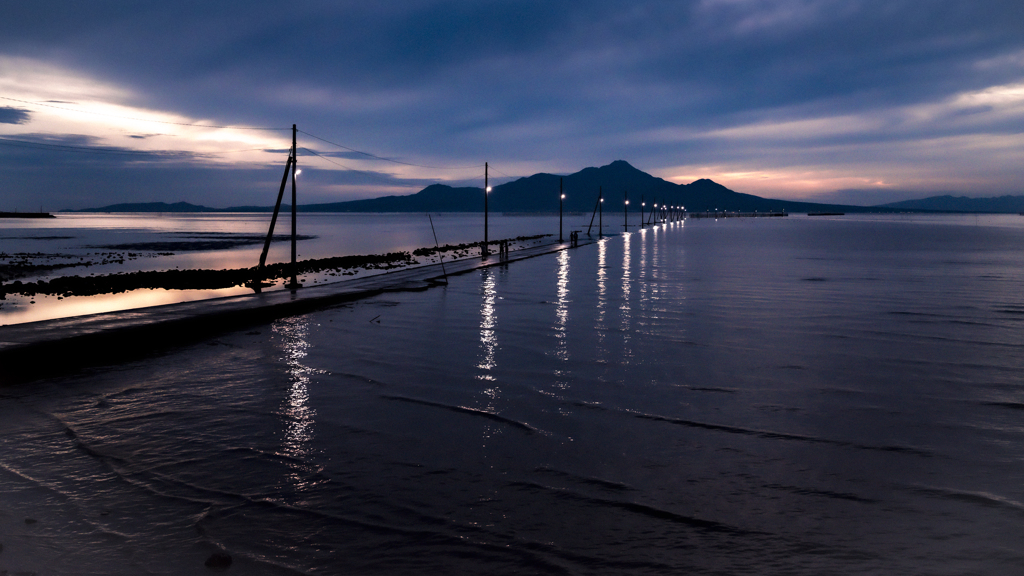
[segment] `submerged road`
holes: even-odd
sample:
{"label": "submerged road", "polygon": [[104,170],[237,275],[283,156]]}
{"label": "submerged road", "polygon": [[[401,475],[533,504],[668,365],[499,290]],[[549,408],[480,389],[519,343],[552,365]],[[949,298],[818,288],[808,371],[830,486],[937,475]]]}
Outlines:
{"label": "submerged road", "polygon": [[[300,288],[269,291],[257,294],[235,296],[4,326],[0,326],[0,383],[19,382],[71,371],[81,367],[112,363],[155,353],[167,347],[200,340],[215,334],[268,322],[284,317],[307,313],[314,310],[387,292],[425,290],[444,283],[443,266],[439,263],[405,268],[371,276]],[[557,252],[572,247],[567,242],[535,246],[509,252],[507,258],[500,258],[497,251],[484,258],[476,257],[444,262],[444,269],[448,276],[463,274],[479,269]],[[580,246],[597,242],[585,236],[578,241]]]}

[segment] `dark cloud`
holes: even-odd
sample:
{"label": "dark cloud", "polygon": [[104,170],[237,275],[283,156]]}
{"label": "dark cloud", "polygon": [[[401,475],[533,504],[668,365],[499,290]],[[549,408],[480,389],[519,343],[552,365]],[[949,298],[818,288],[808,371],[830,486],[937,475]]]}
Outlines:
{"label": "dark cloud", "polygon": [[0,124],[23,124],[29,121],[31,111],[18,108],[8,107],[0,107]]}
{"label": "dark cloud", "polygon": [[104,158],[116,157],[118,162],[162,162],[188,160],[198,160],[208,156],[192,152],[176,150],[158,151],[148,151],[122,147],[96,145],[96,137],[85,135],[22,134],[17,137],[0,136],[0,145],[9,149],[33,151],[32,157],[45,159],[46,155],[59,157],[63,163],[89,163],[95,161],[105,162]]}

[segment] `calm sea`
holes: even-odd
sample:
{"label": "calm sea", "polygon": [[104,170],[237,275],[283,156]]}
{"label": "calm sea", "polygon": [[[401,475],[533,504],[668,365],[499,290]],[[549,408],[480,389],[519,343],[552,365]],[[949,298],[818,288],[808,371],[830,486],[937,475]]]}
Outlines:
{"label": "calm sea", "polygon": [[390,294],[159,352],[148,359],[0,390],[0,572],[50,574],[198,574],[215,551],[230,554],[234,574],[1024,574],[1024,221],[1017,216],[793,218],[693,221],[608,238],[597,244],[452,278],[450,286],[419,293]]}

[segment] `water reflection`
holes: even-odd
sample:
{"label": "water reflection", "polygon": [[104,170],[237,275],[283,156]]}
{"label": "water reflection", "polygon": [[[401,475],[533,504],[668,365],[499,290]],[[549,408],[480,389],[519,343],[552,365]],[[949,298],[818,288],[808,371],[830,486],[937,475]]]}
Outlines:
{"label": "water reflection", "polygon": [[[480,271],[482,279],[481,286],[480,357],[476,367],[484,372],[477,375],[477,379],[487,382],[489,386],[482,390],[482,398],[478,407],[487,412],[496,413],[500,394],[500,389],[497,384],[497,380],[493,373],[497,366],[496,353],[498,348],[496,303],[497,299],[497,278],[492,268],[486,268]],[[485,424],[482,436],[485,448],[487,440],[494,435],[502,432],[502,426]]]}
{"label": "water reflection", "polygon": [[481,271],[482,280],[481,287],[482,300],[481,305],[480,338],[481,352],[477,368],[488,372],[477,376],[478,379],[493,381],[495,377],[489,373],[496,368],[496,360],[497,338],[496,330],[497,318],[495,305],[497,296],[496,287],[496,280],[493,270],[486,268]]}
{"label": "water reflection", "polygon": [[622,301],[620,305],[620,328],[623,335],[623,356],[627,359],[633,355],[629,346],[631,339],[631,325],[632,313],[630,297],[631,297],[631,240],[633,233],[625,232],[623,236],[622,288]]}
{"label": "water reflection", "polygon": [[649,294],[650,286],[647,280],[648,272],[647,268],[648,242],[647,230],[640,230],[640,260],[638,264],[638,271],[637,275],[638,287],[640,298],[640,310],[646,310],[646,304]]}
{"label": "water reflection", "polygon": [[289,387],[281,407],[281,413],[287,423],[284,435],[283,449],[287,455],[297,458],[301,458],[309,454],[309,447],[314,437],[314,429],[316,412],[310,404],[309,387],[310,375],[319,371],[306,366],[302,360],[308,355],[309,344],[308,340],[309,324],[308,320],[302,317],[284,319],[275,323],[272,328],[273,332],[281,337],[289,382]]}
{"label": "water reflection", "polygon": [[557,260],[558,264],[557,285],[556,320],[555,330],[556,342],[556,357],[566,363],[569,359],[567,336],[567,324],[569,313],[568,307],[569,303],[569,260],[570,256],[568,250],[561,250],[558,255]]}
{"label": "water reflection", "polygon": [[598,353],[604,353],[608,351],[603,346],[607,331],[606,319],[607,297],[607,245],[608,239],[598,241],[597,305],[596,326],[598,341]]}

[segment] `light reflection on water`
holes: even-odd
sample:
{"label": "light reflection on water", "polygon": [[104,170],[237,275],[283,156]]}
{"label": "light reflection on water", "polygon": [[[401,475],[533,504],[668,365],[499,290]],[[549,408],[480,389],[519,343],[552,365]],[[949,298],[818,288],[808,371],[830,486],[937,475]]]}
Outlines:
{"label": "light reflection on water", "polygon": [[632,304],[631,295],[631,241],[633,233],[627,232],[623,234],[622,243],[623,256],[622,265],[622,300],[619,307],[620,313],[620,328],[623,335],[623,358],[628,359],[632,354],[629,346],[631,339],[631,308]]}
{"label": "light reflection on water", "polygon": [[481,285],[480,334],[480,353],[477,368],[486,372],[476,377],[485,380],[495,380],[491,372],[497,367],[496,358],[497,339],[496,328],[497,323],[496,302],[497,294],[495,272],[490,268],[486,268],[481,271],[482,281]]}
{"label": "light reflection on water", "polygon": [[650,288],[651,284],[648,280],[649,273],[648,268],[648,242],[650,238],[646,229],[641,229],[639,234],[640,242],[640,260],[638,264],[638,274],[637,272],[638,289],[640,297],[639,308],[641,312],[641,322],[649,309],[650,297]]}
{"label": "light reflection on water", "polygon": [[604,345],[607,332],[606,316],[607,310],[607,301],[608,297],[607,292],[607,239],[603,239],[598,242],[597,296],[596,310],[597,310],[595,327],[598,337],[598,350],[603,354],[608,353]]}
{"label": "light reflection on water", "polygon": [[304,317],[293,317],[276,322],[271,330],[281,338],[289,385],[287,392],[281,406],[281,413],[287,424],[284,432],[283,447],[285,454],[294,458],[303,458],[309,455],[309,447],[314,439],[314,431],[316,411],[310,404],[310,395],[309,391],[310,375],[318,371],[304,364],[310,345],[308,341],[309,321]]}
{"label": "light reflection on water", "polygon": [[570,250],[562,250],[557,257],[558,266],[557,281],[556,323],[555,327],[556,347],[556,357],[563,362],[569,362],[569,351],[567,339],[567,327],[569,315],[569,270]]}

